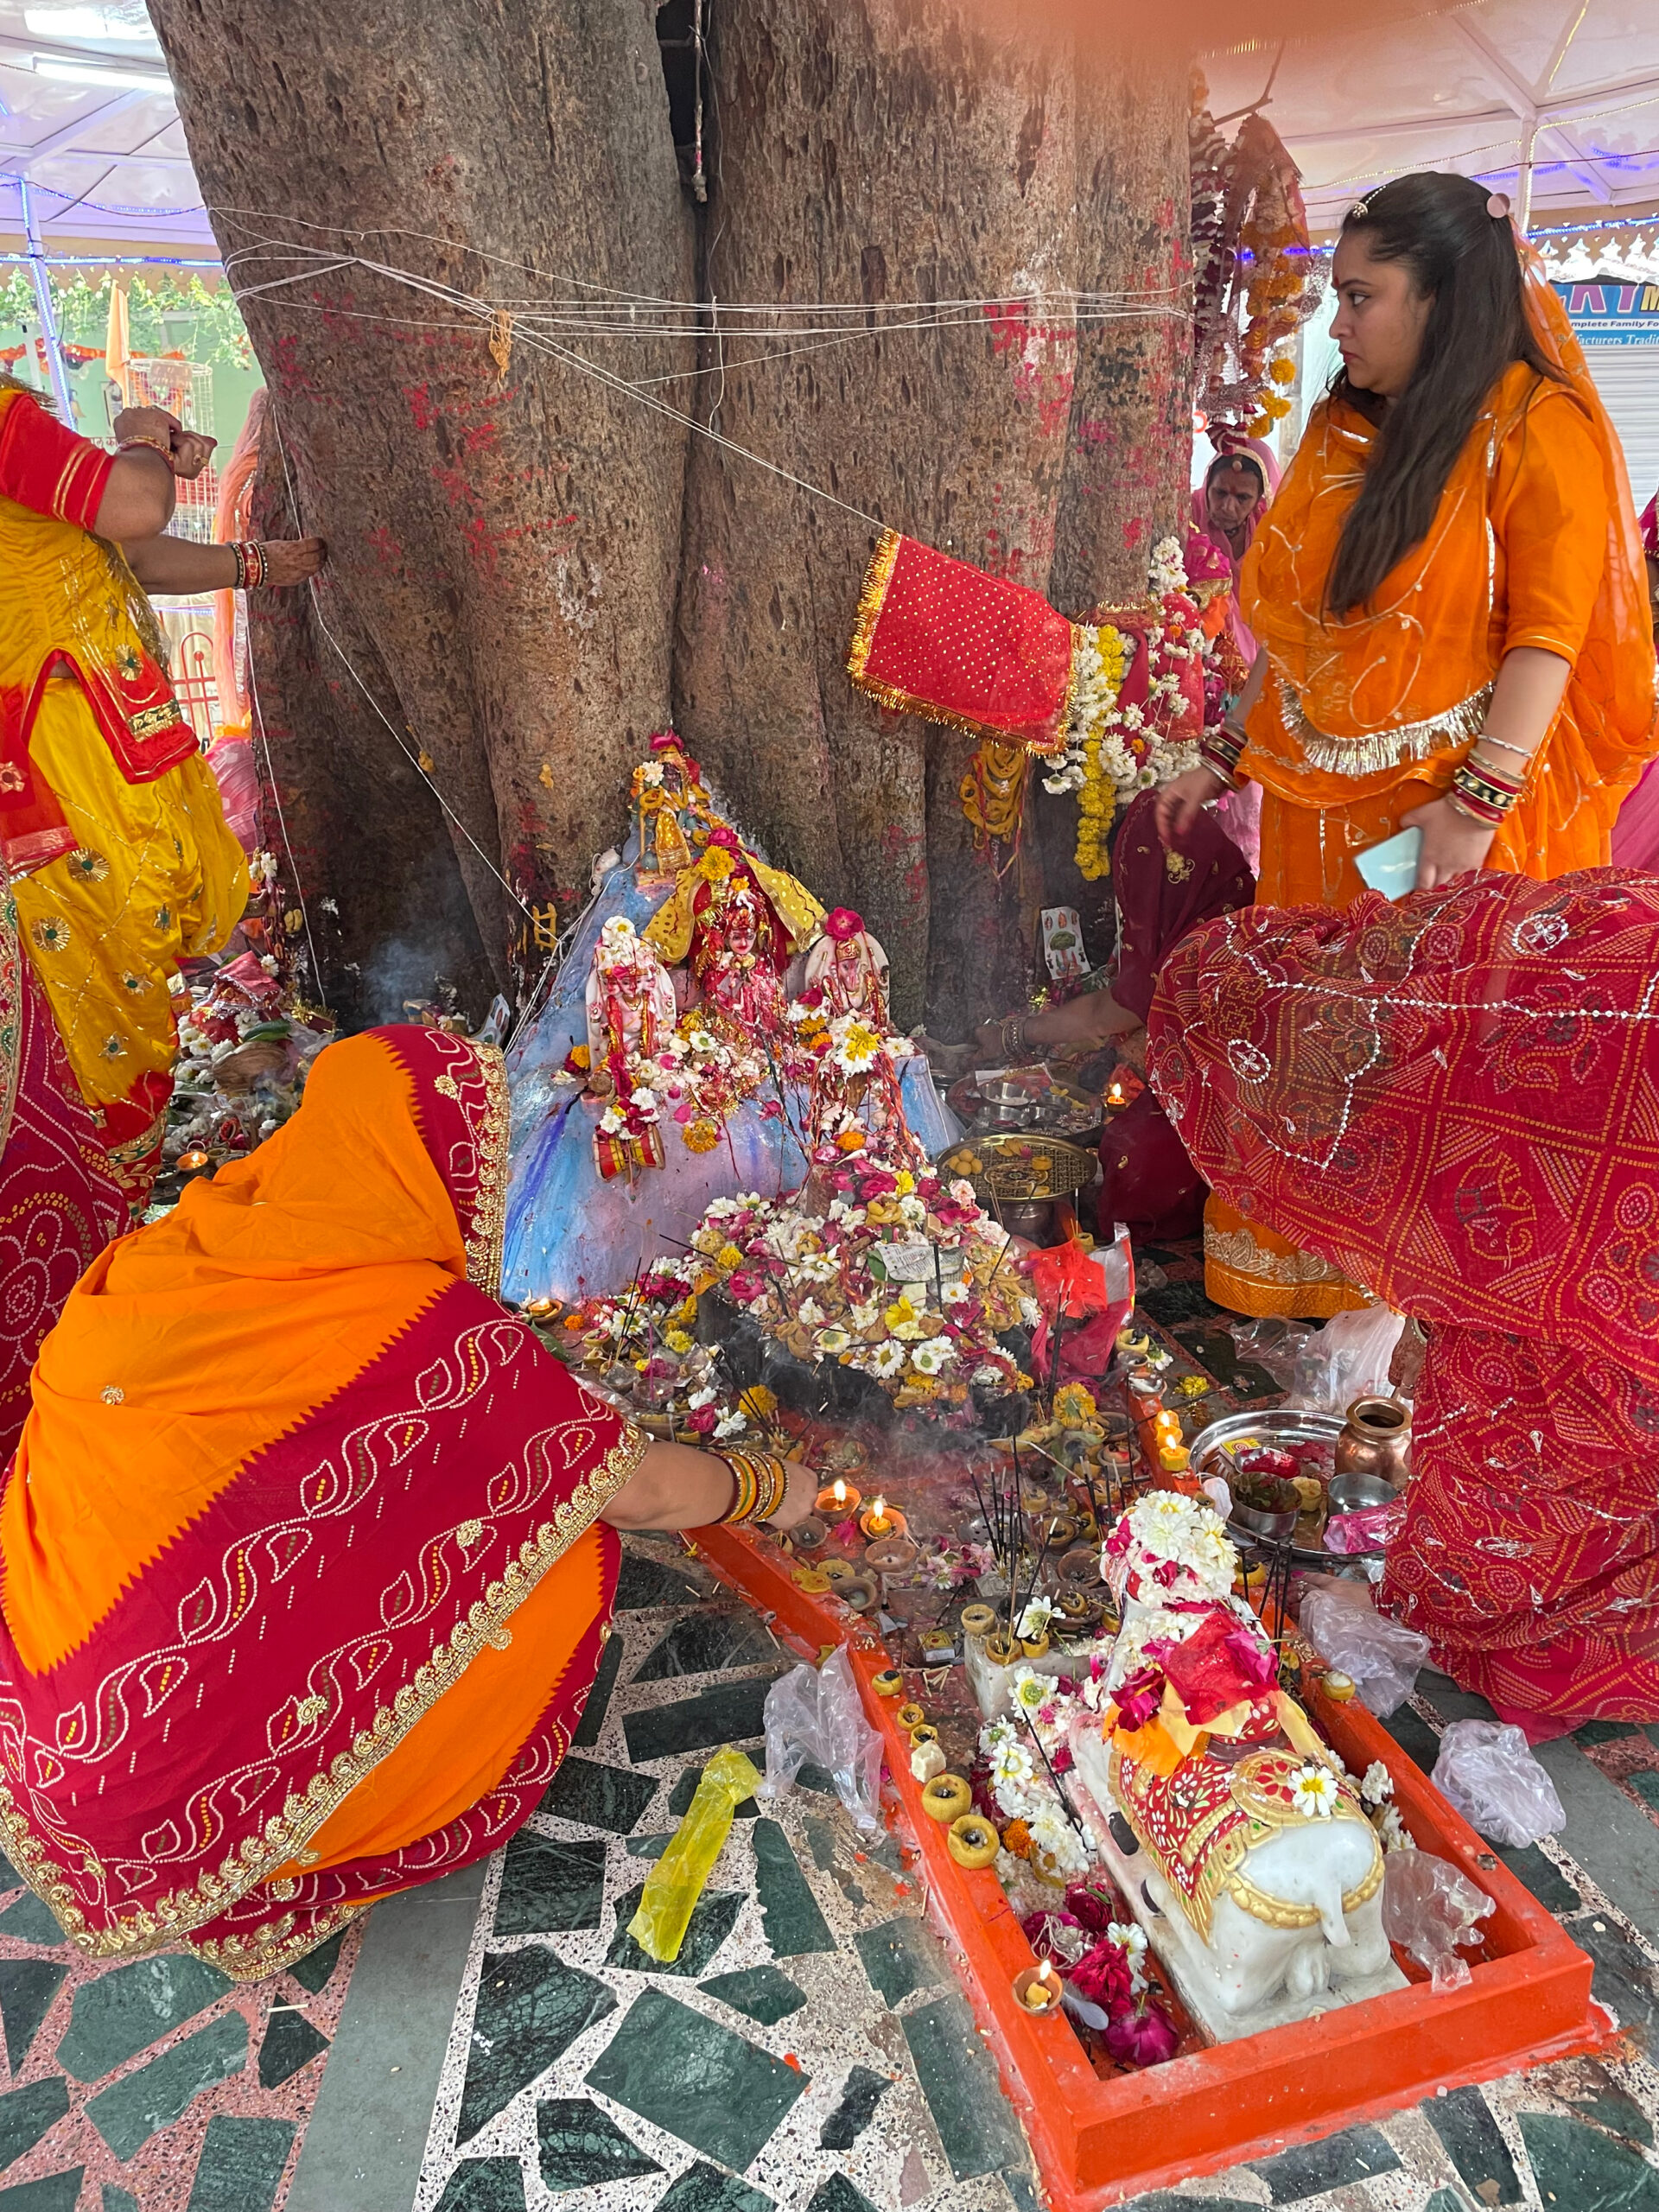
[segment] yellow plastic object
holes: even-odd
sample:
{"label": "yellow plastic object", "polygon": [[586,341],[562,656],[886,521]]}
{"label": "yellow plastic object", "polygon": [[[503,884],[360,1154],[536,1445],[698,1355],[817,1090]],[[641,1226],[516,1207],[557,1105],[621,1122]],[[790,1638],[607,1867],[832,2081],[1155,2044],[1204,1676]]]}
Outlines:
{"label": "yellow plastic object", "polygon": [[923,1811],[931,1819],[947,1824],[970,1811],[972,1798],[971,1789],[966,1779],[946,1771],[926,1783],[922,1795]]}
{"label": "yellow plastic object", "polygon": [[702,1774],[690,1804],[677,1829],[646,1878],[640,1903],[627,1931],[649,1957],[666,1965],[677,1960],[694,1908],[729,1832],[735,1807],[759,1789],[763,1777],[742,1752],[724,1748],[715,1752]]}

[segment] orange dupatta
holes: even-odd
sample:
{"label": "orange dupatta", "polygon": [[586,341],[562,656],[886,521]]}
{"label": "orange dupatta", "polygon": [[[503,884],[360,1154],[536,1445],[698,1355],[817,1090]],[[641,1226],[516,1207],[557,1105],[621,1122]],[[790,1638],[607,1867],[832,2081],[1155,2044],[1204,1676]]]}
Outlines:
{"label": "orange dupatta", "polygon": [[413,1028],[359,1036],[320,1056],[300,1115],[255,1155],[192,1187],[173,1217],[113,1246],[81,1281],[42,1351],[30,1419],[0,1510],[0,1839],[76,1940],[102,1955],[189,1943],[234,1974],[269,1973],[372,1898],[497,1847],[546,1788],[597,1666],[619,1555],[597,1515],[636,1466],[644,1446],[482,1293],[499,1274],[507,1106],[498,1058],[435,1031]]}

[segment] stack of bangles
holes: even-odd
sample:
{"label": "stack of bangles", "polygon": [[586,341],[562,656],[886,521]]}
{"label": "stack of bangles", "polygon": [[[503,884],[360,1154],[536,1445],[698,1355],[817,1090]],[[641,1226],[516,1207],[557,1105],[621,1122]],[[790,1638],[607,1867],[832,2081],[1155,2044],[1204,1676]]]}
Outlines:
{"label": "stack of bangles", "polygon": [[1230,789],[1238,789],[1237,765],[1247,741],[1246,734],[1237,724],[1224,720],[1219,727],[1205,730],[1199,748],[1199,761]]}
{"label": "stack of bangles", "polygon": [[228,548],[234,558],[236,566],[235,589],[248,590],[258,588],[264,582],[267,565],[265,549],[261,543],[251,542],[232,542]]}
{"label": "stack of bangles", "polygon": [[1024,1026],[1028,1015],[1025,1011],[1016,1011],[1001,1018],[997,1024],[1001,1053],[1009,1065],[1019,1065],[1027,1056],[1029,1051]]}
{"label": "stack of bangles", "polygon": [[1477,743],[1490,743],[1517,754],[1522,764],[1521,774],[1513,777],[1471,754],[1455,771],[1447,798],[1459,813],[1483,826],[1494,829],[1501,825],[1521,796],[1526,763],[1530,756],[1501,741],[1484,737]]}
{"label": "stack of bangles", "polygon": [[732,1471],[736,1487],[733,1504],[720,1518],[724,1524],[769,1520],[784,1504],[787,1486],[786,1464],[776,1455],[760,1451],[736,1449],[715,1453]]}

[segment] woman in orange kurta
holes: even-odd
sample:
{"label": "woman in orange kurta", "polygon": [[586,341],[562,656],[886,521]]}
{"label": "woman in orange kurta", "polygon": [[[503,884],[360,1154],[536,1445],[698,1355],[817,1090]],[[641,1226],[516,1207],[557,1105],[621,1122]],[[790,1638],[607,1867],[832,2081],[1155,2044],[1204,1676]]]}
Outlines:
{"label": "woman in orange kurta", "polygon": [[359,1035],[319,1057],[300,1114],[254,1155],[192,1185],[172,1216],[111,1246],[78,1284],[40,1354],[31,1409],[0,1509],[0,1845],[79,1945],[100,1956],[188,1946],[242,1979],[273,1972],[377,1897],[445,1872],[500,1846],[534,1807],[563,1757],[595,1675],[615,1591],[619,1526],[688,1527],[772,1509],[780,1526],[808,1511],[815,1486],[803,1467],[652,1443],[555,1362],[493,1296],[500,1261],[508,1106],[498,1052],[414,1026]]}
{"label": "woman in orange kurta", "polygon": [[[1161,798],[1166,835],[1240,777],[1263,787],[1260,903],[1346,906],[1363,889],[1357,856],[1408,827],[1422,831],[1418,888],[1483,866],[1544,879],[1607,862],[1612,821],[1655,747],[1655,662],[1647,632],[1641,541],[1622,454],[1557,297],[1512,227],[1506,202],[1465,178],[1427,174],[1397,180],[1349,211],[1333,269],[1344,371],[1308,428],[1243,567],[1243,609],[1262,648],[1233,725]],[[1212,1297],[1244,1313],[1327,1315],[1365,1300],[1326,1262],[1213,1198],[1206,1211],[1206,1275]]]}

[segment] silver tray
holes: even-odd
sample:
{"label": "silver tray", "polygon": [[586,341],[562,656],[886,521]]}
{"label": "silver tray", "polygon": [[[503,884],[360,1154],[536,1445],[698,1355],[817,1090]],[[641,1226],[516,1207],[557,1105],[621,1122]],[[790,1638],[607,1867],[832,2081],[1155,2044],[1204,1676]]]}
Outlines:
{"label": "silver tray", "polygon": [[[1346,1425],[1343,1416],[1307,1409],[1269,1409],[1226,1415],[1208,1425],[1191,1442],[1188,1459],[1195,1474],[1225,1471],[1205,1466],[1205,1455],[1219,1446],[1230,1446],[1240,1439],[1253,1438],[1266,1448],[1283,1448],[1318,1442],[1334,1443]],[[1300,1567],[1336,1571],[1345,1564],[1384,1559],[1382,1548],[1338,1554],[1292,1543],[1288,1548],[1292,1563]],[[1229,1534],[1241,1548],[1278,1555],[1285,1547],[1258,1536],[1236,1521],[1229,1521]]]}

